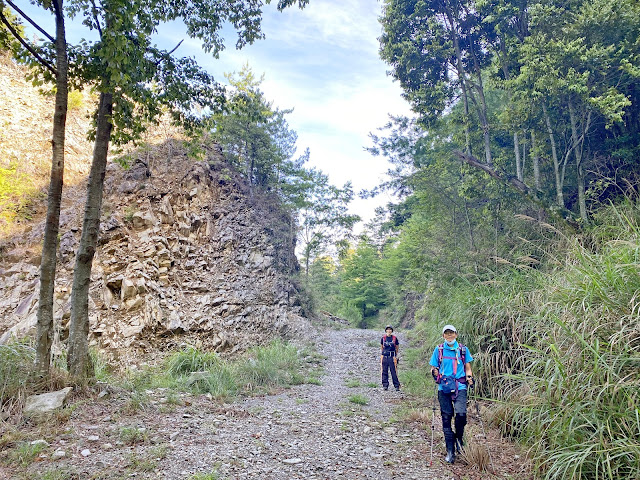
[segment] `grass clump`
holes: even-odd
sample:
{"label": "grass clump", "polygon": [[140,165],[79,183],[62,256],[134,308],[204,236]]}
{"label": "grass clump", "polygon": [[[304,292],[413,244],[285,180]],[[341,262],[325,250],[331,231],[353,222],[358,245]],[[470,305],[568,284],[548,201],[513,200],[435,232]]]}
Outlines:
{"label": "grass clump", "polygon": [[24,172],[20,171],[17,161],[7,165],[0,165],[0,233],[7,233],[11,231],[11,226],[18,221],[31,218],[31,204],[41,193],[31,176]]}
{"label": "grass clump", "polygon": [[369,399],[366,397],[362,395],[358,394],[355,394],[348,397],[349,402],[352,403],[359,405],[366,405],[369,403]]}
{"label": "grass clump", "polygon": [[118,437],[120,441],[121,441],[127,445],[133,445],[145,443],[148,441],[148,435],[145,429],[143,429],[133,426],[125,426],[120,428]]}
{"label": "grass clump", "polygon": [[195,474],[188,478],[188,480],[219,480],[220,478],[219,474],[215,471],[210,473],[199,473]]}
{"label": "grass clump", "polygon": [[22,467],[26,467],[35,461],[36,457],[48,448],[47,444],[39,442],[35,443],[29,442],[22,442],[15,448],[9,451],[8,459],[8,463],[16,464]]}
{"label": "grass clump", "polygon": [[218,356],[215,352],[203,352],[191,346],[187,347],[173,355],[167,360],[167,373],[171,376],[175,377],[194,372],[209,370],[219,365],[221,362]]}
{"label": "grass clump", "polygon": [[314,383],[314,376],[305,377],[318,361],[314,354],[297,348],[280,340],[276,340],[268,345],[251,348],[240,358],[233,360],[224,360],[212,352],[203,352],[193,347],[187,347],[171,355],[160,367],[141,370],[129,374],[123,382],[125,388],[132,391],[131,397],[125,406],[125,412],[133,413],[144,408],[149,401],[145,390],[157,388],[164,388],[168,390],[167,399],[171,396],[171,392],[182,391],[203,394],[207,393],[219,400],[228,400],[240,394],[266,393],[275,388],[287,387],[307,382]]}
{"label": "grass clump", "polygon": [[6,345],[0,345],[0,409],[10,411],[15,404],[21,404],[27,392],[28,384],[28,380],[32,372],[35,359],[35,351],[32,347],[25,343],[14,343]]}

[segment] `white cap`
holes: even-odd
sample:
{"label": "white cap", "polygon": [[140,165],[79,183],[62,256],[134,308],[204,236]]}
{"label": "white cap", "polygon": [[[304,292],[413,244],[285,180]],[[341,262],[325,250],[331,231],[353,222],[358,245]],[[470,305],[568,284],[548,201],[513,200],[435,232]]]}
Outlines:
{"label": "white cap", "polygon": [[452,325],[449,324],[444,326],[442,331],[443,335],[446,330],[450,330],[456,333],[457,333],[457,329]]}

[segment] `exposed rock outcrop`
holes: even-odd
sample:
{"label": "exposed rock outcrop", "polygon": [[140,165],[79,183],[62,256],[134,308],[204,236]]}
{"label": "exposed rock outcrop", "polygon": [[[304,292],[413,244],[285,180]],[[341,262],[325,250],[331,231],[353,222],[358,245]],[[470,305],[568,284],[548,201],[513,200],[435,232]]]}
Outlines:
{"label": "exposed rock outcrop", "polygon": [[[274,337],[302,335],[307,327],[290,274],[298,268],[294,253],[294,236],[290,218],[283,213],[275,196],[256,193],[250,197],[244,180],[228,166],[214,149],[210,149],[204,161],[191,161],[177,141],[169,141],[133,161],[132,168],[125,170],[113,162],[108,166],[99,247],[94,260],[90,298],[91,342],[108,356],[129,358],[173,347],[184,342],[198,344],[222,352],[232,352],[268,341]],[[25,240],[26,244],[4,253],[0,266],[0,342],[33,331],[37,306],[39,255],[32,245],[41,239],[42,226],[35,226]],[[83,208],[80,199],[62,213],[59,252],[60,263],[55,291],[55,317],[58,345],[65,339],[70,315],[69,301],[74,257],[78,242]]]}

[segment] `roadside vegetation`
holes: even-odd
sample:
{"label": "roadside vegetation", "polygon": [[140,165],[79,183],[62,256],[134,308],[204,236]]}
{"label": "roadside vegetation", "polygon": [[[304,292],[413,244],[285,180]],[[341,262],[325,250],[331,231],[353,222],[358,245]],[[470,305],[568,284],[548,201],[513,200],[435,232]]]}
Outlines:
{"label": "roadside vegetation", "polygon": [[640,205],[628,202],[605,208],[596,215],[597,222],[580,237],[568,238],[558,233],[544,248],[553,259],[540,268],[518,268],[507,265],[491,281],[479,282],[460,281],[439,286],[430,293],[416,317],[422,319],[410,333],[412,347],[403,354],[410,368],[399,371],[405,390],[426,399],[433,397],[433,384],[428,374],[428,361],[435,345],[441,342],[441,325],[453,322],[460,332],[460,341],[468,346],[475,358],[474,371],[478,384],[476,394],[492,403],[487,416],[504,434],[520,442],[535,465],[538,477],[546,479],[638,478],[640,474],[640,278]]}
{"label": "roadside vegetation", "polygon": [[[235,359],[223,359],[217,354],[187,346],[169,356],[158,365],[121,373],[111,373],[105,361],[96,355],[92,354],[98,384],[77,395],[73,406],[51,415],[46,424],[38,423],[27,429],[18,426],[21,410],[26,396],[38,392],[33,383],[26,380],[33,374],[35,354],[33,347],[23,342],[0,346],[0,411],[5,415],[0,422],[0,463],[16,469],[26,469],[42,453],[51,454],[45,442],[31,443],[38,439],[54,438],[73,413],[77,405],[100,400],[95,397],[103,390],[110,392],[109,401],[117,417],[124,418],[135,415],[152,407],[153,391],[162,392],[162,403],[154,404],[160,413],[171,411],[177,405],[182,405],[190,395],[205,395],[215,402],[223,403],[244,395],[261,395],[307,382],[315,384],[322,371],[321,363],[323,358],[310,347],[303,349],[277,339],[268,345],[254,347]],[[128,424],[120,427],[114,440],[131,446],[149,443],[149,433],[135,424]],[[147,457],[131,457],[127,471],[132,473],[153,470],[161,451],[155,451]],[[66,371],[54,369],[52,376],[64,380]],[[55,473],[50,471],[51,478],[76,478]]]}

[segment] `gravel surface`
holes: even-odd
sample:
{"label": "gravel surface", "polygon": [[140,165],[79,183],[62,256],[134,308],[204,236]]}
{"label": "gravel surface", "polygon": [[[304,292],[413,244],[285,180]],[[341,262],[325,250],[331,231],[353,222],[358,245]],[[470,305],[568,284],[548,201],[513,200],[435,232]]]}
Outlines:
{"label": "gravel surface", "polygon": [[[405,401],[402,393],[383,390],[380,384],[378,343],[381,333],[369,330],[338,330],[322,333],[316,345],[324,360],[325,375],[320,378],[322,385],[306,384],[284,390],[275,395],[245,398],[233,403],[221,404],[200,395],[183,397],[179,405],[168,408],[162,391],[147,392],[151,399],[145,409],[128,416],[116,413],[116,400],[88,400],[52,438],[45,437],[50,446],[40,459],[29,467],[28,478],[42,478],[44,472],[55,470],[73,472],[63,479],[189,479],[195,474],[219,474],[208,478],[272,480],[277,479],[429,479],[448,480],[455,476],[441,464],[442,451],[434,455],[434,467],[428,467],[430,453],[428,432],[393,420],[394,413]],[[122,442],[123,428],[139,432],[140,442]],[[350,401],[356,395],[367,402],[364,406]],[[402,349],[403,338],[399,335]]]}

